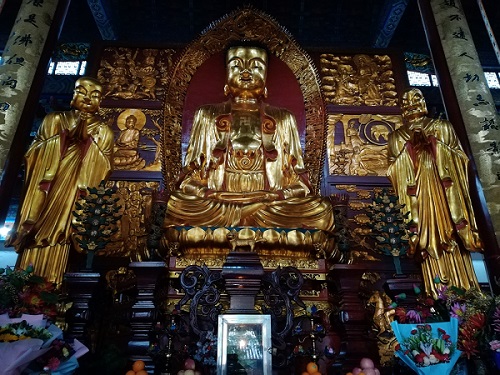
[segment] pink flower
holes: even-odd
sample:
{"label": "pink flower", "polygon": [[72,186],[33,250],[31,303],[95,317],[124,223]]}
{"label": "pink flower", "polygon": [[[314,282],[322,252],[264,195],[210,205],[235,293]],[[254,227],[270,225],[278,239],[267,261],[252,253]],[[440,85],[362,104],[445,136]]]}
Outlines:
{"label": "pink flower", "polygon": [[455,302],[451,307],[450,316],[458,319],[460,325],[462,323],[465,315],[466,309],[466,304],[464,303]]}
{"label": "pink flower", "polygon": [[420,323],[422,322],[421,315],[415,310],[409,310],[406,315],[407,319],[412,322],[416,323]]}
{"label": "pink flower", "polygon": [[445,301],[448,299],[447,294],[448,287],[442,284],[440,284],[440,285],[436,287],[437,292],[438,296],[438,299]]}
{"label": "pink flower", "polygon": [[494,340],[489,342],[490,348],[491,350],[495,351],[500,352],[500,341],[498,340]]}
{"label": "pink flower", "polygon": [[47,367],[49,367],[49,369],[53,371],[58,369],[60,364],[60,360],[57,358],[55,357],[51,357],[48,362]]}

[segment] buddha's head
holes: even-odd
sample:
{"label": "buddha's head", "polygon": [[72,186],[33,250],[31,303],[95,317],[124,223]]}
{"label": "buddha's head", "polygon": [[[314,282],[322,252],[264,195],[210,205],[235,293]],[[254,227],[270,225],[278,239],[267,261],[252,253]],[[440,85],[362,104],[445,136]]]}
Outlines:
{"label": "buddha's head", "polygon": [[75,83],[75,87],[73,97],[71,103],[70,103],[72,107],[83,112],[89,113],[93,113],[97,112],[100,106],[102,95],[102,86],[99,81],[91,77],[80,77]]}
{"label": "buddha's head", "polygon": [[424,96],[420,90],[414,88],[406,91],[403,95],[401,103],[402,114],[404,119],[410,123],[421,118],[426,116],[428,113]]}
{"label": "buddha's head", "polygon": [[125,123],[125,127],[128,129],[134,129],[137,122],[137,118],[133,115],[129,115],[126,119]]}
{"label": "buddha's head", "polygon": [[267,74],[267,54],[265,50],[259,47],[237,46],[228,49],[226,59],[227,72],[226,83],[224,90],[225,94],[234,98],[251,99],[259,99],[267,96],[266,82]]}

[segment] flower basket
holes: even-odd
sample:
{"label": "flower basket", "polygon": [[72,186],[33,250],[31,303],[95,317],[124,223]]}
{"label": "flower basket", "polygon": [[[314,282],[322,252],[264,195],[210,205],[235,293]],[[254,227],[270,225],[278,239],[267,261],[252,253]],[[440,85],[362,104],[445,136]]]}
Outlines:
{"label": "flower basket", "polygon": [[[46,328],[47,323],[42,314],[36,315],[31,315],[25,314],[18,318],[9,318],[7,314],[1,314],[0,319],[0,362],[3,375],[36,374],[41,373],[36,367],[43,367],[43,365],[36,366],[36,362],[46,354],[50,354],[56,340],[62,340],[62,331],[56,326],[51,324]],[[72,374],[78,366],[77,358],[88,352],[88,349],[76,339],[71,346],[72,350],[68,354],[66,359],[50,358],[58,363],[52,363],[54,368],[53,375],[65,375]]]}
{"label": "flower basket", "polygon": [[414,371],[418,374],[423,375],[437,374],[448,375],[450,374],[461,353],[456,347],[458,335],[458,320],[452,317],[449,322],[428,323],[416,324],[401,324],[395,321],[391,323],[392,328],[399,344],[395,353],[406,364]]}

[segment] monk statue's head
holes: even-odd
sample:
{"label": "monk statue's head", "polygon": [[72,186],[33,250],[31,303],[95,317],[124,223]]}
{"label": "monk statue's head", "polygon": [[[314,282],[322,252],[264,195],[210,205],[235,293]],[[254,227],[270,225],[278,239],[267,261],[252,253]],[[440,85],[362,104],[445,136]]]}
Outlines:
{"label": "monk statue's head", "polygon": [[403,94],[401,104],[402,114],[405,121],[412,122],[421,118],[428,114],[426,103],[422,92],[418,89],[413,88],[408,90]]}
{"label": "monk statue's head", "polygon": [[267,52],[263,49],[258,47],[240,46],[236,46],[228,49],[226,59],[227,74],[226,79],[226,84],[224,88],[224,93],[230,97],[248,100],[256,100],[267,96],[266,82],[267,74]]}
{"label": "monk statue's head", "polygon": [[80,77],[75,83],[75,87],[72,101],[70,106],[82,112],[89,113],[96,113],[99,109],[102,97],[102,86],[99,81],[94,78],[90,77]]}

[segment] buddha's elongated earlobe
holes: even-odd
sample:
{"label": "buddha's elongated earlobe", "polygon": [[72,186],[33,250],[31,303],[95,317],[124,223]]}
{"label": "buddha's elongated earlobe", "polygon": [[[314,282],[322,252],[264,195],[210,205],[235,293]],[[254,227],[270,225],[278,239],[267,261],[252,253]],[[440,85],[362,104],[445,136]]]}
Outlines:
{"label": "buddha's elongated earlobe", "polygon": [[227,96],[229,95],[229,90],[230,90],[228,85],[226,84],[224,87],[224,95]]}

